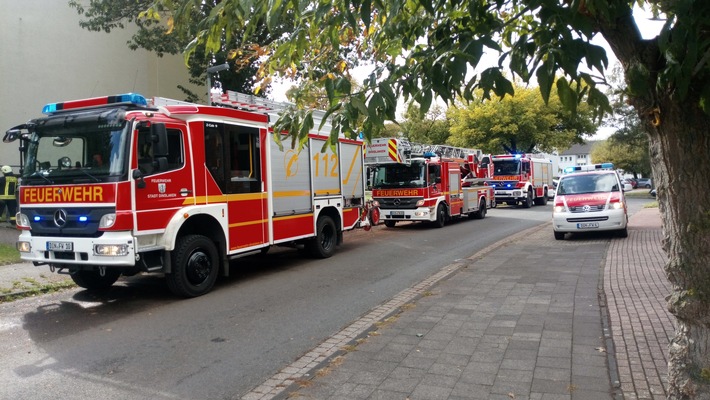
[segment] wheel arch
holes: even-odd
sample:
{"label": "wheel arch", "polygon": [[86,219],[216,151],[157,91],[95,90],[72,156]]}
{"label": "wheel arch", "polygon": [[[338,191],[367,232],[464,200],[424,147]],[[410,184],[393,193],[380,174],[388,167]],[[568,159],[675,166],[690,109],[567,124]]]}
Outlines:
{"label": "wheel arch", "polygon": [[182,210],[174,215],[168,224],[162,239],[162,243],[167,254],[175,249],[175,245],[179,237],[189,234],[201,235],[207,237],[215,243],[221,263],[222,272],[226,274],[228,271],[228,264],[226,254],[227,245],[225,232],[228,227],[225,226],[226,222],[221,222],[217,215],[221,215],[222,210],[227,206],[219,204],[208,208],[203,208],[193,207]]}
{"label": "wheel arch", "polygon": [[329,216],[334,222],[338,232],[337,235],[337,243],[338,245],[342,244],[343,238],[343,226],[342,211],[337,208],[333,206],[328,206],[321,209],[318,213],[316,219],[315,217],[313,222],[314,226],[314,232],[316,231],[318,218],[322,216]]}

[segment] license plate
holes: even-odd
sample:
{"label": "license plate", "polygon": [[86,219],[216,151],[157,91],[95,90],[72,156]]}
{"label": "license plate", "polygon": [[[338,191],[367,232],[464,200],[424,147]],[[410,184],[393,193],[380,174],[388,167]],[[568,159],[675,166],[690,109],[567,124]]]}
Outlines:
{"label": "license plate", "polygon": [[48,251],[73,251],[73,243],[71,242],[47,242],[46,245]]}
{"label": "license plate", "polygon": [[391,211],[390,214],[392,216],[404,216],[404,211]]}
{"label": "license plate", "polygon": [[577,226],[578,229],[583,229],[598,228],[599,226],[600,225],[596,222],[590,222],[588,223],[578,223]]}

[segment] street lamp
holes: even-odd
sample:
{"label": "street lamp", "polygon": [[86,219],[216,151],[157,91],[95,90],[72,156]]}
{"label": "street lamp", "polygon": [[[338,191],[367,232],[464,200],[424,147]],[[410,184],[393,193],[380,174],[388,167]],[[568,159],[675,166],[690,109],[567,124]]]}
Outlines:
{"label": "street lamp", "polygon": [[211,74],[217,73],[217,72],[230,69],[229,68],[229,64],[228,63],[224,63],[224,64],[217,65],[207,68],[206,72],[207,72],[207,91],[208,97],[207,104],[211,106],[211,84],[212,86],[211,79]]}

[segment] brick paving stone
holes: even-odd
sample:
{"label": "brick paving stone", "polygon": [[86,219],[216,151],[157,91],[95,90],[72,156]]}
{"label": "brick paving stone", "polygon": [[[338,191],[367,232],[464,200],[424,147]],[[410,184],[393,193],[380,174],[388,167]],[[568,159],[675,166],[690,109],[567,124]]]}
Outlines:
{"label": "brick paving stone", "polygon": [[[503,399],[562,400],[611,399],[621,390],[624,399],[665,399],[667,346],[674,329],[673,319],[665,309],[665,296],[671,291],[663,271],[665,256],[661,249],[662,232],[656,210],[644,210],[631,218],[628,239],[594,237],[555,241],[546,225],[526,231],[505,244],[500,244],[449,267],[396,296],[327,343],[337,349],[349,340],[355,351],[339,354],[337,365],[329,366],[324,374],[312,369],[306,377],[294,377],[294,368],[323,358],[308,354],[281,372],[293,379],[311,379],[307,385],[293,385],[271,397],[256,397],[257,389],[244,399],[288,398],[323,399]],[[606,354],[606,338],[613,340],[615,354]],[[390,316],[387,323],[371,325]]]}

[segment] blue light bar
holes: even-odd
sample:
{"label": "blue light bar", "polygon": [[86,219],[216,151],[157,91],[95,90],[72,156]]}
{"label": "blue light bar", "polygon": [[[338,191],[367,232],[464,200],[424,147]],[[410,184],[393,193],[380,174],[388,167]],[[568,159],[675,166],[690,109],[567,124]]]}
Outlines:
{"label": "blue light bar", "polygon": [[522,156],[521,154],[515,154],[515,159],[519,159],[523,157]]}
{"label": "blue light bar", "polygon": [[423,155],[426,159],[427,158],[437,157],[437,156],[434,152],[428,151],[426,153],[425,151]]}
{"label": "blue light bar", "polygon": [[128,103],[141,106],[147,106],[147,100],[142,95],[134,93],[127,93],[111,96],[107,96],[69,101],[56,103],[50,103],[44,106],[43,111],[44,114],[48,114],[63,110],[84,108],[87,107],[94,107],[104,105],[122,103]]}

